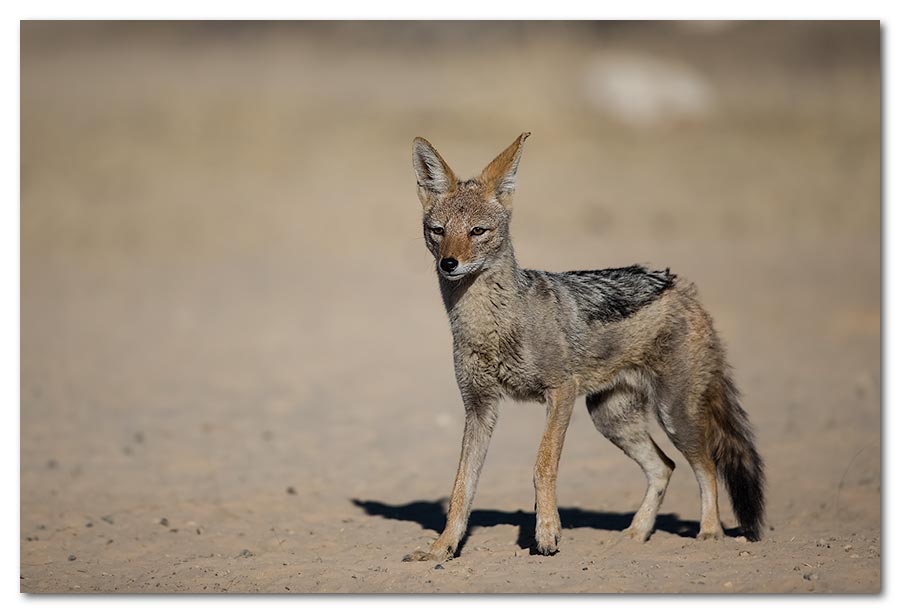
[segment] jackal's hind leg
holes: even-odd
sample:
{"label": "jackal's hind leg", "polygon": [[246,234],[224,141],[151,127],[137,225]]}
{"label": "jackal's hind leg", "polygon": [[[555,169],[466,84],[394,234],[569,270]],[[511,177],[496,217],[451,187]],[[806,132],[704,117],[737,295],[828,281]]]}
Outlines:
{"label": "jackal's hind leg", "polygon": [[623,391],[614,391],[589,396],[587,400],[588,409],[597,429],[627,455],[638,463],[644,471],[647,481],[647,488],[644,498],[629,527],[624,531],[625,535],[640,542],[647,541],[654,527],[656,518],[675,465],[656,444],[648,432],[644,398],[639,394]]}
{"label": "jackal's hind leg", "polygon": [[[669,406],[667,413],[658,415],[660,423],[675,447],[686,457],[693,471],[699,487],[701,500],[701,515],[700,528],[697,538],[701,540],[720,540],[724,535],[720,520],[718,506],[716,465],[708,450],[704,423],[698,410],[674,410]],[[660,407],[665,408],[667,404]]]}
{"label": "jackal's hind leg", "polygon": [[635,439],[617,439],[612,441],[618,446],[630,457],[636,461],[644,471],[647,479],[647,488],[644,498],[629,527],[625,531],[625,535],[640,542],[647,541],[654,527],[656,518],[674,468],[674,464],[655,443],[647,432]]}
{"label": "jackal's hind leg", "polygon": [[696,538],[703,540],[712,539],[716,540],[721,539],[724,535],[719,515],[717,496],[717,483],[715,466],[711,458],[701,455],[686,456],[695,474],[700,489],[701,499],[701,515],[700,530]]}

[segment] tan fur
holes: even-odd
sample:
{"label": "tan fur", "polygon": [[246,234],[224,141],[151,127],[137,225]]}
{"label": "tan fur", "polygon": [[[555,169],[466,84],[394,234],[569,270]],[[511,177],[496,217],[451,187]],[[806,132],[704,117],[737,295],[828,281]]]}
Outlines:
{"label": "tan fur", "polygon": [[536,525],[536,541],[541,553],[550,554],[557,550],[561,528],[556,499],[556,485],[559,462],[566,434],[577,394],[577,384],[573,379],[547,393],[547,423],[540,445],[534,472],[534,483],[536,494],[536,512],[540,520]]}
{"label": "tan fur", "polygon": [[479,177],[485,188],[487,198],[497,193],[499,202],[505,206],[511,205],[512,199],[512,189],[504,188],[504,181],[510,174],[514,175],[521,157],[523,145],[531,133],[524,131],[517,139],[486,166]]}
{"label": "tan fur", "polygon": [[470,238],[466,232],[456,231],[452,231],[446,235],[441,244],[439,254],[441,258],[453,257],[462,262],[466,262],[472,259],[472,247]]}

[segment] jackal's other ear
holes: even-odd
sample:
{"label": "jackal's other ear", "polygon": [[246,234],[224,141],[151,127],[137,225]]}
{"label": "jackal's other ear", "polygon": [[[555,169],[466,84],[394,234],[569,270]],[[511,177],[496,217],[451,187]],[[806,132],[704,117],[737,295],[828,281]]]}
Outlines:
{"label": "jackal's other ear", "polygon": [[449,166],[431,144],[423,138],[417,136],[413,143],[413,165],[415,170],[420,200],[422,201],[423,206],[427,206],[431,195],[440,195],[448,193],[456,188],[457,178]]}
{"label": "jackal's other ear", "polygon": [[511,197],[515,190],[516,175],[525,140],[530,136],[531,132],[524,132],[489,164],[485,167],[480,176],[480,180],[484,183],[487,189],[493,191],[500,202],[505,206],[511,205]]}

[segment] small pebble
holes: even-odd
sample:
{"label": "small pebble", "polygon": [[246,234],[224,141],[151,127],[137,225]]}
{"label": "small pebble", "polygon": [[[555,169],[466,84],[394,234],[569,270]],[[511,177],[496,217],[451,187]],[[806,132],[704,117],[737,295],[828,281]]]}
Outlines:
{"label": "small pebble", "polygon": [[806,580],[810,581],[817,580],[819,576],[815,573],[804,573],[803,575],[803,579]]}
{"label": "small pebble", "polygon": [[292,486],[288,486],[290,487],[287,487],[286,492],[288,495],[296,495],[297,493],[296,489]]}
{"label": "small pebble", "polygon": [[159,520],[159,524],[163,526],[169,526],[169,520],[166,518],[164,517]]}
{"label": "small pebble", "polygon": [[740,557],[747,557],[751,556],[751,553],[748,551],[741,551],[739,554]]}
{"label": "small pebble", "polygon": [[735,538],[735,541],[741,543],[747,543],[748,541],[746,537],[744,536],[739,536]]}
{"label": "small pebble", "polygon": [[439,563],[440,564],[435,565],[434,569],[437,570],[442,570],[444,569],[443,565]]}
{"label": "small pebble", "polygon": [[74,561],[77,559],[76,556],[77,555],[71,554],[68,556],[68,560],[70,561]]}
{"label": "small pebble", "polygon": [[251,557],[254,555],[250,550],[246,549],[245,549],[240,552],[239,557],[243,557],[246,558]]}

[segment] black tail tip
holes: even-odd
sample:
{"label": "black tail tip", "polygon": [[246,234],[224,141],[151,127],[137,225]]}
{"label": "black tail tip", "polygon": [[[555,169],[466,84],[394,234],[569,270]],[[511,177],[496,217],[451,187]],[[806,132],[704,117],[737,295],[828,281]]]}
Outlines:
{"label": "black tail tip", "polygon": [[743,534],[748,541],[757,541],[761,539],[764,522],[765,506],[764,480],[761,462],[757,455],[751,464],[752,468],[748,470],[746,464],[737,462],[726,465],[724,473],[727,488],[730,495],[733,510]]}
{"label": "black tail tip", "polygon": [[743,536],[750,542],[759,542],[762,538],[762,528],[758,527],[742,527],[741,531]]}

